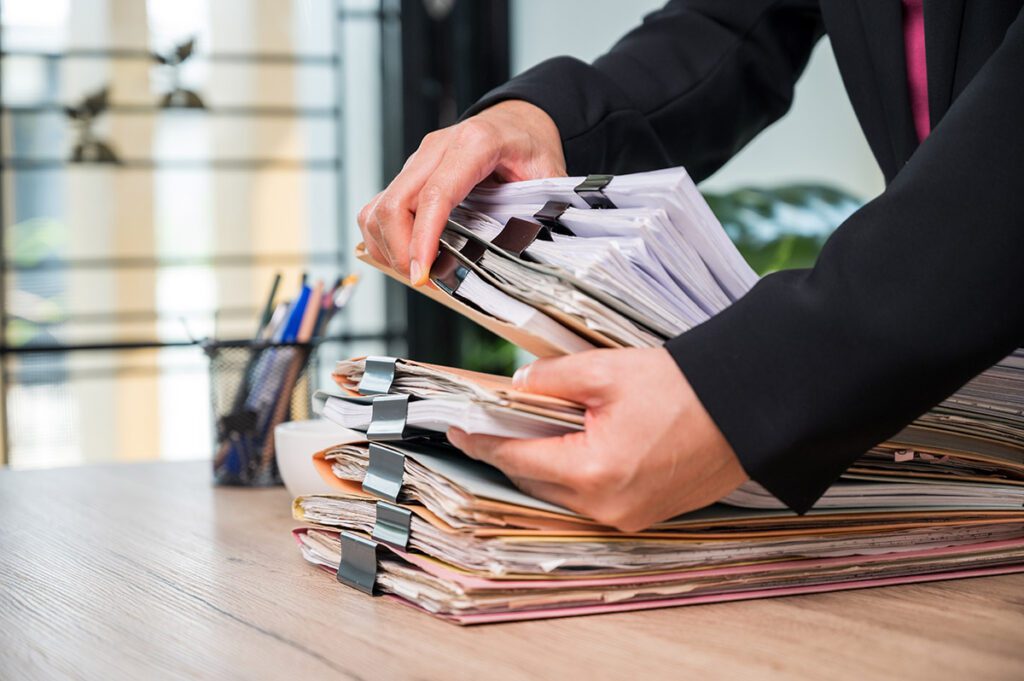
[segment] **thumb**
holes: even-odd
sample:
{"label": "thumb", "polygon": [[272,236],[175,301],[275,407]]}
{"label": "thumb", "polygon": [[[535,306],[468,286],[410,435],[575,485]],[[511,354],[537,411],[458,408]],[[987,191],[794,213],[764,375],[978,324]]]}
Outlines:
{"label": "thumb", "polygon": [[615,379],[609,359],[610,350],[596,350],[583,352],[559,358],[540,359],[518,369],[513,377],[513,387],[518,390],[557,397],[577,402],[589,406],[595,406],[599,403],[604,402],[614,389]]}

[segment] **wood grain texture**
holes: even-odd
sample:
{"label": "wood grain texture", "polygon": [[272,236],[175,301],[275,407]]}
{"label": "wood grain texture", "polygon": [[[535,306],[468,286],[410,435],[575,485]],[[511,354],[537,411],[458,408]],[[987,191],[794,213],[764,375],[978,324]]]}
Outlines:
{"label": "wood grain texture", "polygon": [[208,465],[197,463],[119,465],[45,471],[0,472],[0,679],[194,679],[198,678],[389,679],[557,679],[650,678],[927,679],[1024,679],[1024,575],[1018,575],[592,617],[460,629],[404,607],[350,591],[302,560],[292,539],[289,500],[284,490],[216,489],[210,486]]}

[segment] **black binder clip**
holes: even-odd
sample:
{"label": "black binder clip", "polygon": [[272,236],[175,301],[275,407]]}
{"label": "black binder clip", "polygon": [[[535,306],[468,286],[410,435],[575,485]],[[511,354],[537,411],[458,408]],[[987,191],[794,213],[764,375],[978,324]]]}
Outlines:
{"label": "black binder clip", "polygon": [[505,226],[494,239],[491,243],[495,246],[516,256],[522,256],[523,252],[537,239],[551,241],[551,235],[547,227],[539,223],[520,218],[512,217],[507,222]]}
{"label": "black binder clip", "polygon": [[368,450],[368,467],[362,483],[362,490],[374,496],[392,502],[397,502],[404,479],[405,455],[393,449],[370,442]]}
{"label": "black binder clip", "polygon": [[408,411],[409,395],[380,395],[373,398],[372,404],[371,421],[367,430],[367,439],[371,441],[392,441],[406,439],[406,426]]}
{"label": "black binder clip", "polygon": [[[471,271],[468,265],[453,253],[455,249],[442,242],[441,249],[431,269],[431,279],[443,290],[450,295],[455,293],[463,281]],[[474,264],[480,260],[486,250],[486,246],[479,241],[467,237],[467,241],[458,252],[465,261]]]}
{"label": "black binder clip", "polygon": [[616,207],[608,197],[604,194],[603,190],[611,181],[615,176],[609,175],[593,174],[595,175],[588,175],[585,180],[574,188],[574,192],[580,196],[592,209],[607,209]]}
{"label": "black binder clip", "polygon": [[454,295],[471,270],[456,257],[442,247],[431,269],[430,278],[437,286],[450,295]]}
{"label": "black binder clip", "polygon": [[341,558],[336,576],[338,581],[370,595],[374,593],[377,571],[377,550],[378,544],[374,541],[344,530],[340,535],[341,549]]}
{"label": "black binder clip", "polygon": [[[431,280],[448,294],[453,295],[471,271],[470,265],[476,264],[481,258],[488,248],[488,243],[477,236],[466,236],[466,243],[455,253],[455,249],[442,242],[441,249],[431,269]],[[519,257],[537,238],[550,240],[550,234],[544,225],[519,218],[511,218],[490,244]]]}
{"label": "black binder clip", "polygon": [[380,500],[376,505],[376,519],[372,534],[373,539],[404,551],[408,549],[410,537],[412,514],[409,510]]}
{"label": "black binder clip", "polygon": [[573,232],[560,221],[561,217],[570,206],[568,202],[549,200],[544,205],[538,212],[533,215],[534,219],[547,227],[551,232],[571,236],[575,236]]}
{"label": "black binder clip", "polygon": [[357,387],[358,392],[363,395],[373,395],[386,394],[390,392],[395,376],[397,358],[391,357],[369,356],[365,360],[364,374]]}

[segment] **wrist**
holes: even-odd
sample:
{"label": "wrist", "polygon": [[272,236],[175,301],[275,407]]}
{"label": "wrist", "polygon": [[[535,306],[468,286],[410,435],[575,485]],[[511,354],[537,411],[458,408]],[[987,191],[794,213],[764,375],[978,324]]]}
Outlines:
{"label": "wrist", "polygon": [[671,368],[678,376],[682,386],[682,402],[685,406],[682,421],[688,434],[687,439],[691,442],[698,457],[701,483],[698,487],[707,498],[703,503],[716,501],[727,495],[749,479],[737,455],[721,430],[715,422],[685,375],[668,352],[664,350],[666,360],[666,372],[671,364]]}
{"label": "wrist", "polygon": [[500,152],[496,173],[503,181],[518,181],[543,177],[565,175],[565,162],[560,133],[552,117],[540,107],[523,100],[510,99],[502,101],[480,112],[477,116],[492,126],[499,138]]}

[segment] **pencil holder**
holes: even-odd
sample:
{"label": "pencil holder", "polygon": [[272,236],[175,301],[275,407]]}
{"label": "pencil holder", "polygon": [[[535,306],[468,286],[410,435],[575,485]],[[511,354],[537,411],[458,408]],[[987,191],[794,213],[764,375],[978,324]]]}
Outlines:
{"label": "pencil holder", "polygon": [[207,341],[202,345],[210,360],[209,371],[214,446],[213,455],[214,483],[222,485],[262,487],[282,484],[276,462],[273,429],[283,421],[311,418],[311,398],[315,388],[315,343],[268,343],[217,341]]}

